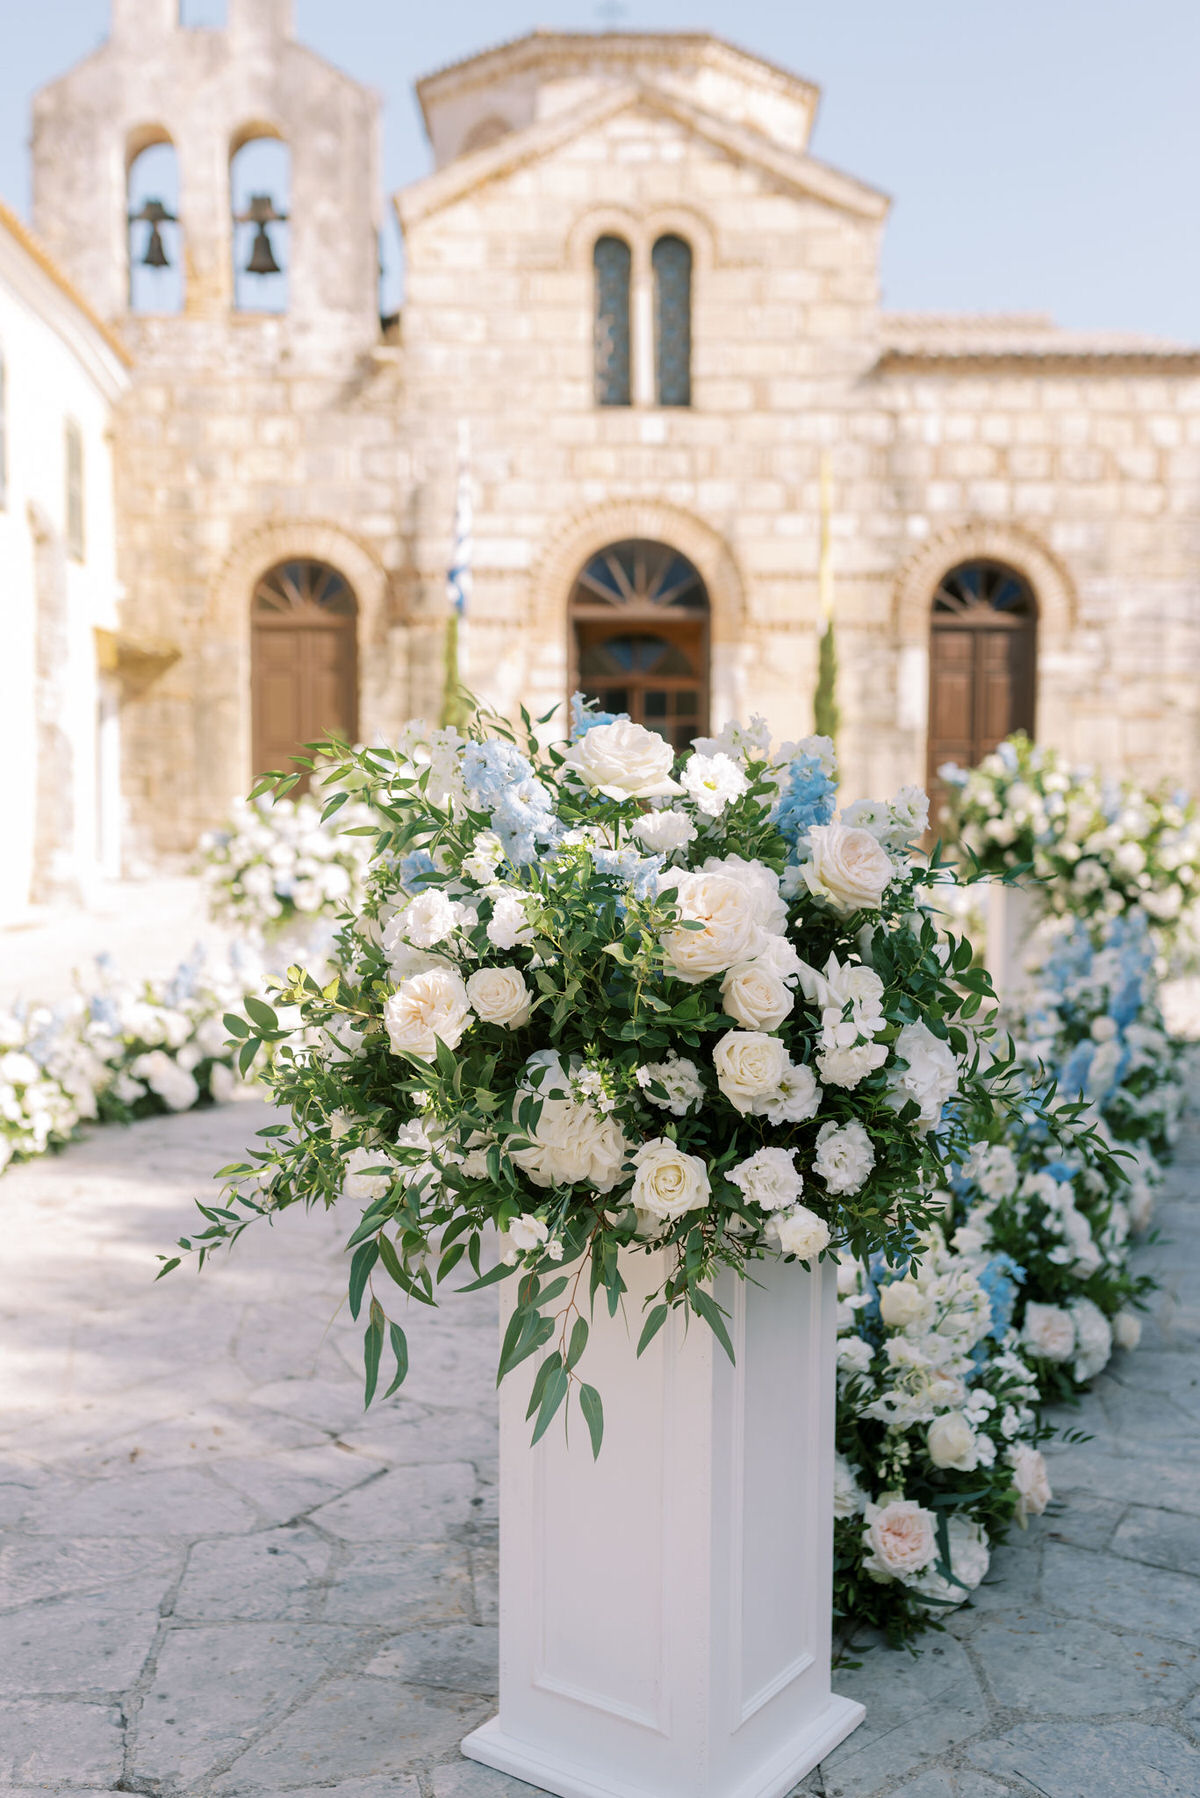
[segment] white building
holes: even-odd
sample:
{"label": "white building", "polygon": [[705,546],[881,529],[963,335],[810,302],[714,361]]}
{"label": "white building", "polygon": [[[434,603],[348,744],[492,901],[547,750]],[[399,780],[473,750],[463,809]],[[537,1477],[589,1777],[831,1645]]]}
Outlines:
{"label": "white building", "polygon": [[16,918],[32,903],[85,898],[98,878],[120,870],[120,779],[118,733],[118,662],[129,659],[118,635],[111,407],[127,384],[128,354],[17,218],[0,203],[0,604],[3,620],[0,708],[5,730],[6,776],[0,787],[0,919]]}

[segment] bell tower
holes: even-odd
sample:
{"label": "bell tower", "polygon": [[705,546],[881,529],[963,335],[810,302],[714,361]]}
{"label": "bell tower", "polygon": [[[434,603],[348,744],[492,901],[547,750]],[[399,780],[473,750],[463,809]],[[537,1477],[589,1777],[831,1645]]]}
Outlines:
{"label": "bell tower", "polygon": [[138,314],[212,323],[246,315],[275,316],[275,332],[294,342],[370,342],[378,335],[378,255],[379,193],[377,97],[293,39],[290,0],[227,0],[223,26],[190,26],[179,0],[112,0],[111,34],[103,47],[36,96],[33,121],[34,223],[39,235],[105,317],[123,325]]}

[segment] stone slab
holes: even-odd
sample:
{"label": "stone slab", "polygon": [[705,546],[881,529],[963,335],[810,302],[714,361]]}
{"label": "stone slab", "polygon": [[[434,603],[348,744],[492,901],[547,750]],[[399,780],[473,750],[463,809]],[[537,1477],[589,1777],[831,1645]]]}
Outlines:
{"label": "stone slab", "polygon": [[1111,1723],[1103,1728],[1060,1721],[1023,1723],[999,1737],[974,1744],[968,1752],[972,1763],[1006,1778],[1026,1780],[1044,1798],[1189,1798],[1200,1789],[1200,1750],[1171,1728],[1128,1722]]}
{"label": "stone slab", "polygon": [[1200,1681],[1200,1652],[1132,1633],[1119,1633],[1079,1619],[1060,1619],[1038,1613],[1025,1616],[998,1614],[982,1620],[971,1637],[971,1648],[986,1684],[998,1704],[1007,1711],[1058,1713],[1064,1717],[1132,1713],[1183,1700]]}
{"label": "stone slab", "polygon": [[308,1617],[324,1598],[324,1581],[333,1556],[332,1544],[309,1526],[297,1525],[251,1535],[198,1543],[191,1549],[185,1573],[174,1602],[173,1615],[182,1620],[268,1620]]}
{"label": "stone slab", "polygon": [[122,1776],[123,1742],[120,1712],[110,1705],[48,1699],[0,1701],[0,1778],[29,1787],[46,1786],[58,1781],[72,1785],[110,1787]]}
{"label": "stone slab", "polygon": [[410,1683],[494,1696],[498,1686],[498,1631],[494,1626],[448,1625],[442,1628],[413,1631],[392,1640],[369,1663],[365,1672],[376,1676],[398,1678]]}
{"label": "stone slab", "polygon": [[1052,1611],[1192,1644],[1200,1644],[1200,1582],[1156,1568],[1053,1543],[1046,1547],[1043,1581],[1044,1600]]}

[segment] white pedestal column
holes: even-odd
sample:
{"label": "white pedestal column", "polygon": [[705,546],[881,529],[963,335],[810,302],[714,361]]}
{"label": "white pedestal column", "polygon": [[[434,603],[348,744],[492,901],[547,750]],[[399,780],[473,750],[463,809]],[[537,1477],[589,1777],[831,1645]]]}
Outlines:
{"label": "white pedestal column", "polygon": [[1030,892],[1020,885],[1006,885],[998,880],[991,880],[987,888],[987,965],[1000,1005],[1013,1002],[1020,990],[1024,974],[1024,957],[1030,937],[1037,921],[1037,910]]}
{"label": "white pedestal column", "polygon": [[766,1261],[753,1267],[759,1287],[723,1274],[715,1295],[730,1313],[737,1365],[733,1368],[705,1324],[672,1316],[638,1363],[643,1297],[661,1283],[664,1256],[630,1253],[623,1261],[626,1315],[610,1321],[601,1293],[580,1372],[601,1390],[605,1408],[605,1442],[595,1463],[582,1418],[572,1415],[569,1447],[557,1421],[533,1450],[525,1415],[535,1364],[526,1363],[500,1385],[500,1714],[463,1741],[463,1753],[562,1798],[780,1798],[862,1720],[863,1707],[831,1693],[832,1480],[835,1380],[834,1275]]}

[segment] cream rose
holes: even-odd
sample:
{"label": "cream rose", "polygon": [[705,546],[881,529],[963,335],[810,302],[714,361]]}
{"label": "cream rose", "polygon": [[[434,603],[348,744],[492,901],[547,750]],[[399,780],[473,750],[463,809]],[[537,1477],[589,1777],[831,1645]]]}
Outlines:
{"label": "cream rose", "polygon": [[719,1039],[712,1054],[720,1091],[742,1115],[761,1115],[778,1092],[783,1079],[790,1066],[786,1048],[779,1038],[759,1032],[729,1031]]}
{"label": "cream rose", "polygon": [[863,1563],[864,1571],[882,1584],[894,1579],[909,1583],[937,1559],[936,1525],[934,1515],[915,1501],[895,1498],[885,1503],[872,1503],[865,1506],[863,1540],[867,1553]]}
{"label": "cream rose", "polygon": [[682,1150],[669,1138],[656,1138],[643,1143],[634,1154],[635,1175],[631,1197],[639,1213],[647,1213],[658,1219],[667,1220],[707,1206],[711,1193],[708,1168],[703,1160]]}
{"label": "cream rose", "polygon": [[845,915],[861,910],[877,910],[895,871],[888,856],[870,832],[838,823],[813,827],[808,834],[812,858],[800,870],[811,894],[827,901],[835,911]]}
{"label": "cream rose", "polygon": [[514,1029],[528,1022],[531,1012],[533,996],[519,970],[509,967],[481,969],[472,974],[466,983],[467,996],[474,1011],[481,1021]]}
{"label": "cream rose", "polygon": [[1025,1346],[1037,1357],[1056,1362],[1066,1362],[1075,1351],[1076,1335],[1075,1324],[1069,1312],[1053,1305],[1030,1302],[1026,1308],[1022,1337]]}
{"label": "cream rose", "polygon": [[793,1008],[794,996],[781,980],[759,962],[737,964],[726,974],[721,987],[724,1012],[745,1028],[754,1031],[774,1031]]}
{"label": "cream rose", "polygon": [[1017,1519],[1023,1525],[1029,1515],[1042,1515],[1052,1499],[1053,1493],[1047,1474],[1043,1453],[1026,1443],[1018,1443],[1009,1450],[1008,1459],[1013,1471],[1013,1484],[1018,1494]]}
{"label": "cream rose", "polygon": [[676,927],[668,930],[663,937],[664,954],[674,974],[692,985],[754,959],[762,940],[762,931],[756,920],[754,901],[743,885],[729,875],[679,872],[659,887],[668,898],[674,890],[676,907],[682,920],[701,924],[703,929]]}
{"label": "cream rose", "polygon": [[778,1246],[781,1253],[805,1261],[819,1254],[829,1245],[830,1232],[824,1220],[806,1206],[798,1203],[785,1212],[777,1213],[768,1219],[765,1231],[768,1240]]}
{"label": "cream rose", "polygon": [[435,968],[407,979],[387,1001],[384,1010],[384,1022],[393,1052],[411,1054],[428,1061],[434,1061],[439,1040],[451,1049],[456,1048],[472,1017],[466,986],[457,971],[447,968]]}
{"label": "cream rose", "polygon": [[978,1466],[978,1449],[976,1433],[962,1411],[952,1411],[933,1418],[927,1433],[927,1446],[930,1459],[939,1468],[970,1472]]}
{"label": "cream rose", "polygon": [[890,1328],[902,1329],[924,1322],[930,1310],[929,1302],[916,1281],[909,1278],[891,1281],[879,1289],[879,1305],[882,1321]]}
{"label": "cream rose", "polygon": [[589,788],[615,800],[678,794],[683,790],[671,776],[674,754],[672,746],[661,736],[627,720],[619,720],[610,724],[593,726],[569,749],[563,767],[575,770]]}

